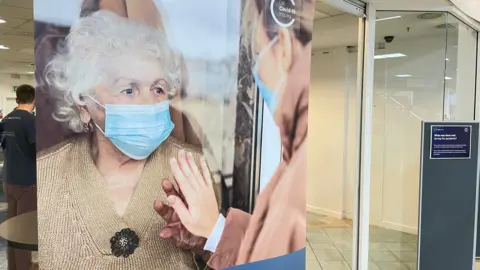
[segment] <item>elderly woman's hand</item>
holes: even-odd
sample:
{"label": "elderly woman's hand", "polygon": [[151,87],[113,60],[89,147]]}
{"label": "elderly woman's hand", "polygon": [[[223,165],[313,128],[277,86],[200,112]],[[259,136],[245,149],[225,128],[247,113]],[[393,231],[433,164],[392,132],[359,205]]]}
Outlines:
{"label": "elderly woman's hand", "polygon": [[[161,200],[156,200],[154,204],[154,209],[168,224],[160,230],[160,237],[166,239],[171,239],[173,245],[179,248],[190,250],[198,254],[203,254],[203,248],[206,242],[206,238],[196,236],[189,232],[181,222],[179,217],[172,207],[165,204]],[[168,196],[176,196],[180,198],[185,202],[183,195],[177,191],[173,185],[167,178],[162,181],[162,188]]]}
{"label": "elderly woman's hand", "polygon": [[181,150],[178,155],[178,159],[172,158],[170,162],[174,177],[178,184],[181,192],[184,195],[186,204],[178,195],[172,195],[168,196],[169,205],[175,210],[181,222],[187,230],[197,236],[208,238],[216,224],[219,216],[218,206],[213,187],[212,179],[206,163],[203,157],[200,163],[202,172],[197,167],[191,154]]}

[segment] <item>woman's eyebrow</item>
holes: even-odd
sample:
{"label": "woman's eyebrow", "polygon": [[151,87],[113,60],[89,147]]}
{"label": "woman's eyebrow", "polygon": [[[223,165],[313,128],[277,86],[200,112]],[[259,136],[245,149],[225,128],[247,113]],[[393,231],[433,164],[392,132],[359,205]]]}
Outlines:
{"label": "woman's eyebrow", "polygon": [[167,83],[165,79],[161,78],[156,80],[155,80],[153,84],[152,85],[152,86],[160,84],[165,85],[167,85]]}
{"label": "woman's eyebrow", "polygon": [[125,83],[130,84],[139,85],[139,81],[137,79],[125,77],[118,77],[112,81],[112,84],[121,84]]}

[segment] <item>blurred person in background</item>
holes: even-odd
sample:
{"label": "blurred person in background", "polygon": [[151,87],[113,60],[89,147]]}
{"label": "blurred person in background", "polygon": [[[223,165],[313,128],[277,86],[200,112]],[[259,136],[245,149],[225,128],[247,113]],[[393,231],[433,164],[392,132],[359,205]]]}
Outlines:
{"label": "blurred person in background", "polygon": [[152,210],[152,202],[157,199],[166,201],[166,196],[160,186],[161,179],[173,177],[167,160],[183,148],[192,153],[197,161],[202,155],[202,149],[179,141],[171,136],[174,126],[170,114],[170,98],[178,90],[179,70],[174,53],[170,49],[164,33],[142,21],[128,19],[106,10],[100,10],[82,18],[73,25],[64,46],[47,66],[46,80],[58,91],[54,117],[78,135],[38,154],[37,163],[38,168],[39,238],[39,264],[42,269],[187,269],[197,269],[193,253],[173,246],[166,240],[159,237],[158,232],[166,223]]}
{"label": "blurred person in background", "polygon": [[[2,135],[2,147],[4,155],[3,176],[4,188],[8,205],[8,218],[36,210],[37,206],[36,169],[36,128],[35,117],[32,113],[35,107],[35,87],[28,85],[21,85],[16,90],[16,101],[18,105],[15,109],[4,118],[0,124],[0,132]],[[31,252],[13,249],[8,247],[8,269],[13,270],[17,269],[22,270],[30,269],[31,265]]]}
{"label": "blurred person in background", "polygon": [[[295,1],[295,21],[292,27],[282,27],[272,18],[270,1],[262,0],[247,0],[244,12],[242,41],[243,49],[251,51],[254,62],[252,73],[258,88],[280,131],[283,150],[283,158],[276,172],[258,198],[252,215],[237,209],[230,209],[226,217],[218,213],[210,174],[204,161],[200,162],[200,170],[190,154],[180,151],[177,159],[171,159],[171,166],[180,190],[176,191],[168,180],[163,180],[163,188],[169,195],[167,205],[160,201],[155,202],[155,209],[169,224],[159,232],[161,237],[169,238],[175,235],[191,233],[199,238],[207,239],[204,249],[212,252],[208,265],[215,269],[222,269],[233,266],[281,256],[305,248],[306,231],[306,150],[311,47],[314,5],[315,1],[311,0]],[[180,219],[182,226],[178,225]]]}

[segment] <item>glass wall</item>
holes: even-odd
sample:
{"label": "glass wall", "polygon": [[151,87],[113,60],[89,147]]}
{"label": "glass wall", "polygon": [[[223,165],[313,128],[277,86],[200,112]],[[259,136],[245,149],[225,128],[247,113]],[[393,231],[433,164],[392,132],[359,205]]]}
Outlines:
{"label": "glass wall", "polygon": [[370,220],[370,269],[416,269],[417,251],[417,239],[421,128],[421,121],[462,120],[474,120],[477,33],[448,13],[392,12],[377,12],[374,84],[372,146]]}
{"label": "glass wall", "polygon": [[352,259],[355,248],[353,232],[353,220],[355,215],[356,185],[357,148],[359,142],[357,132],[357,127],[360,117],[358,104],[360,97],[358,80],[364,75],[358,67],[363,62],[358,60],[363,54],[359,38],[363,41],[363,19],[320,1],[316,6],[314,30],[312,49],[310,94],[309,107],[309,124],[307,194],[307,269],[349,269],[353,266]]}

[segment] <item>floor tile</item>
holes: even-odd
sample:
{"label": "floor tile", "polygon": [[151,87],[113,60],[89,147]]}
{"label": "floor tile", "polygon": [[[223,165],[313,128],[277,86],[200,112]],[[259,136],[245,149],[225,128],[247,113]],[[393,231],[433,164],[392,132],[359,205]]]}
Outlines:
{"label": "floor tile", "polygon": [[[317,270],[340,269],[350,269],[353,255],[352,252],[354,240],[352,236],[353,232],[352,221],[345,219],[336,219],[331,217],[309,213],[307,217],[307,253],[306,257],[307,265],[307,269]],[[370,233],[369,253],[370,255],[369,270],[416,270],[417,248],[417,235],[402,232],[374,226],[370,226]]]}
{"label": "floor tile", "polygon": [[369,252],[371,260],[375,262],[397,262],[398,260],[398,259],[392,252],[386,251],[377,251],[373,252]]}
{"label": "floor tile", "polygon": [[317,262],[317,260],[315,254],[314,255],[313,251],[306,251],[306,259],[307,263],[309,261],[313,261]]}
{"label": "floor tile", "polygon": [[405,262],[416,262],[417,260],[417,252],[413,252],[397,251],[392,251],[392,252],[400,261]]}
{"label": "floor tile", "polygon": [[327,232],[327,234],[332,241],[352,241],[353,243],[353,236],[347,232],[345,231],[343,232],[335,232],[331,233]]}
{"label": "floor tile", "polygon": [[311,232],[307,232],[307,238],[310,243],[325,242],[331,242],[331,240],[328,235],[324,232],[314,232],[316,233]]}
{"label": "floor tile", "polygon": [[322,270],[322,269],[319,263],[317,262],[319,261],[307,261],[306,264],[306,270]]}
{"label": "floor tile", "polygon": [[395,235],[388,234],[384,235],[380,235],[382,242],[403,242],[401,243],[416,242],[410,236],[406,237],[408,236]]}
{"label": "floor tile", "polygon": [[339,235],[346,234],[351,234],[344,228],[323,228],[325,232],[329,235],[336,235],[341,234]]}
{"label": "floor tile", "polygon": [[[410,270],[417,270],[417,263],[415,262],[404,262],[404,263],[408,268]],[[480,270],[480,268],[476,268],[479,270]]]}
{"label": "floor tile", "polygon": [[340,250],[339,248],[339,251],[343,257],[346,262],[350,265],[352,264],[353,251],[351,250]]}
{"label": "floor tile", "polygon": [[[380,270],[380,269],[375,262],[374,262],[370,260],[368,264],[368,270]],[[347,261],[347,262],[352,269],[353,269],[352,262]]]}
{"label": "floor tile", "polygon": [[380,270],[410,270],[403,263],[399,262],[378,262],[376,263]]}
{"label": "floor tile", "polygon": [[407,235],[402,239],[403,241],[401,242],[416,243],[418,242],[418,236],[416,235]]}
{"label": "floor tile", "polygon": [[411,252],[415,252],[417,251],[417,247],[415,244],[411,243],[386,243],[385,246],[391,251],[398,251]]}
{"label": "floor tile", "polygon": [[369,245],[369,251],[389,251],[385,245],[386,244],[381,243],[377,243],[371,242]]}
{"label": "floor tile", "polygon": [[314,250],[314,253],[319,261],[342,261],[344,260],[343,257],[338,250],[334,249],[336,250]]}
{"label": "floor tile", "polygon": [[374,262],[373,261],[369,261],[368,268],[368,270],[380,270],[379,266]]}
{"label": "floor tile", "polygon": [[334,245],[340,250],[353,250],[353,240],[333,240]]}
{"label": "floor tile", "polygon": [[310,227],[308,225],[306,229],[307,233],[325,233],[324,229],[322,228],[314,227]]}
{"label": "floor tile", "polygon": [[324,270],[349,270],[351,269],[349,265],[344,261],[321,261],[320,264],[323,269]]}
{"label": "floor tile", "polygon": [[337,250],[337,249],[333,243],[310,243],[311,248],[315,251],[318,250]]}

